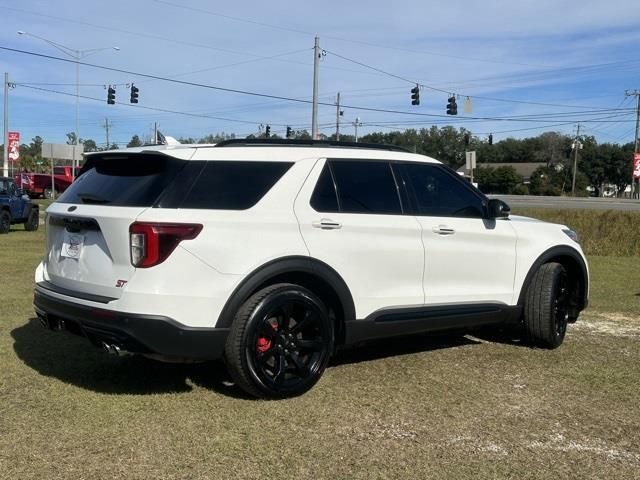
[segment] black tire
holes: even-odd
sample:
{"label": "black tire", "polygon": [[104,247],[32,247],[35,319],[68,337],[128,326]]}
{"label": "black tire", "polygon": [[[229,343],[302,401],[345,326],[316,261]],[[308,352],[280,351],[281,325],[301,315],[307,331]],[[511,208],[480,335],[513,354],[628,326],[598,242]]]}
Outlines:
{"label": "black tire", "polygon": [[31,209],[31,210],[28,218],[24,225],[25,230],[28,231],[37,231],[37,230],[39,226],[39,210],[34,208]]}
{"label": "black tire", "polygon": [[326,307],[318,297],[305,288],[291,284],[278,284],[262,289],[249,298],[237,312],[226,343],[225,358],[230,375],[238,386],[250,395],[261,398],[282,398],[300,395],[308,390],[319,380],[327,365],[333,350],[333,328]]}
{"label": "black tire", "polygon": [[1,211],[0,212],[0,234],[6,234],[9,232],[11,223],[11,217],[10,213],[5,210]]}
{"label": "black tire", "polygon": [[569,302],[569,287],[567,273],[563,266],[558,263],[548,263],[541,266],[534,275],[527,289],[524,308],[524,323],[527,336],[532,345],[538,347],[552,349],[559,347],[564,339],[568,322]]}

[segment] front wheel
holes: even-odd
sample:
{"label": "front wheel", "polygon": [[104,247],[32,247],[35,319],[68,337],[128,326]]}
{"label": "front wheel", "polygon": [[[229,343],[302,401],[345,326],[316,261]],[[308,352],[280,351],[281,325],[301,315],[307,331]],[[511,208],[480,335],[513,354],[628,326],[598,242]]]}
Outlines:
{"label": "front wheel", "polygon": [[262,398],[283,398],[299,395],[310,389],[319,379],[327,366],[333,347],[333,329],[326,307],[320,299],[306,288],[291,284],[277,284],[260,290],[248,299],[237,313],[226,344],[225,357],[230,374],[238,386],[251,395]]}
{"label": "front wheel", "polygon": [[39,225],[39,211],[36,209],[32,209],[27,220],[24,225],[25,230],[28,231],[35,231],[38,229]]}
{"label": "front wheel", "polygon": [[562,343],[565,337],[569,314],[569,288],[568,277],[565,269],[561,264],[553,262],[542,265],[534,275],[527,289],[524,307],[524,321],[526,332],[531,343],[535,346],[552,349],[559,347]]}
{"label": "front wheel", "polygon": [[0,211],[0,234],[5,234],[9,232],[11,223],[11,217],[8,211]]}

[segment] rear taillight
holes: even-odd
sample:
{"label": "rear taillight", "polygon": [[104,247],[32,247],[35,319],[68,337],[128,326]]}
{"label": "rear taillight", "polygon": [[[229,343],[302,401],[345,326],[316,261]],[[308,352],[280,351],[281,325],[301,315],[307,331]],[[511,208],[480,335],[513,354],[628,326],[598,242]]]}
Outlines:
{"label": "rear taillight", "polygon": [[137,222],[130,225],[130,242],[131,262],[133,266],[140,268],[148,268],[159,264],[166,260],[176,247],[183,240],[190,240],[196,238],[203,228],[201,224],[152,223]]}

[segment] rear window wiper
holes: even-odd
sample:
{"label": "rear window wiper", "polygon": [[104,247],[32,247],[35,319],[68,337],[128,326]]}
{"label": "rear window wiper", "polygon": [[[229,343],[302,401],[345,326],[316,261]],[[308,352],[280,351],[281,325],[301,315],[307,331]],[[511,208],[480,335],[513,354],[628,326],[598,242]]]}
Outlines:
{"label": "rear window wiper", "polygon": [[77,195],[83,203],[88,204],[106,204],[111,203],[111,201],[95,195],[88,193],[80,193]]}

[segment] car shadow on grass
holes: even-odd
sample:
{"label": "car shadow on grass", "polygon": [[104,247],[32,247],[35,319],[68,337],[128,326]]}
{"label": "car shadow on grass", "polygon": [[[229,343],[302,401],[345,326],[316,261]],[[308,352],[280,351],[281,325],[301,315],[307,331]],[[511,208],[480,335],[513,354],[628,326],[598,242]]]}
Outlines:
{"label": "car shadow on grass", "polygon": [[330,366],[335,366],[380,360],[386,358],[463,346],[474,345],[481,343],[466,336],[465,330],[443,334],[421,334],[404,337],[397,337],[371,341],[338,351],[331,361]]}
{"label": "car shadow on grass", "polygon": [[144,395],[148,394],[190,392],[196,386],[209,389],[231,397],[248,398],[230,379],[222,362],[208,362],[188,364],[182,363],[165,363],[138,356],[114,357],[91,345],[86,339],[62,332],[54,332],[44,329],[36,318],[31,318],[26,324],[13,330],[11,334],[14,340],[14,349],[18,357],[28,366],[42,375],[55,378],[67,383],[100,393]]}
{"label": "car shadow on grass", "polygon": [[[14,329],[11,334],[14,340],[14,349],[18,357],[28,366],[42,375],[55,378],[63,382],[100,393],[136,395],[189,392],[196,387],[205,388],[233,398],[252,399],[233,384],[222,361],[189,364],[177,363],[165,363],[138,356],[117,357],[109,355],[91,345],[86,339],[62,332],[55,332],[44,329],[36,318],[31,318],[24,325]],[[481,343],[464,335],[466,331],[435,335],[417,335],[374,341],[339,351],[328,367],[378,360],[393,357]]]}

